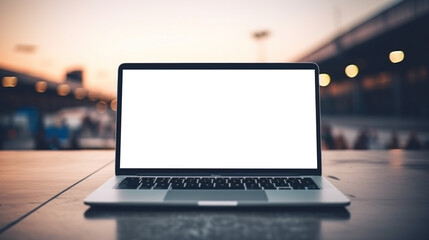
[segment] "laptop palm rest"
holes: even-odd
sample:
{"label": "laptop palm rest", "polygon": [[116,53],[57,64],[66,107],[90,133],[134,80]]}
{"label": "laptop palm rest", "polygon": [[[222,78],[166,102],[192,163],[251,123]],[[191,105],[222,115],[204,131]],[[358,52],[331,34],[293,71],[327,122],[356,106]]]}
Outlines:
{"label": "laptop palm rest", "polygon": [[171,190],[167,192],[164,200],[167,201],[228,201],[268,201],[265,191],[257,190],[242,191],[236,190]]}

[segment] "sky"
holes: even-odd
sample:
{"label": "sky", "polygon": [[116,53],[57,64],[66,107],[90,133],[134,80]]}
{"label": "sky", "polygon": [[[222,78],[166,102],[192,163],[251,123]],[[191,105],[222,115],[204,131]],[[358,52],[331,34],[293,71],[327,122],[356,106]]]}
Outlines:
{"label": "sky", "polygon": [[[71,1],[57,0],[0,0],[0,67],[27,73],[59,82],[64,81],[66,70],[84,69],[84,87],[107,94],[115,94],[117,67],[124,62],[274,62],[295,61],[337,35],[398,1],[394,0],[305,0],[298,1],[284,0],[156,0],[75,0]],[[258,31],[268,31],[270,35],[258,41],[252,35]]]}

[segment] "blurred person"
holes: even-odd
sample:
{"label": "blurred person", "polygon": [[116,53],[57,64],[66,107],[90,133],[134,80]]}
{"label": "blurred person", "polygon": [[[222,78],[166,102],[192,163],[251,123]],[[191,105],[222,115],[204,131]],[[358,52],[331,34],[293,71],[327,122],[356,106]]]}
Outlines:
{"label": "blurred person", "polygon": [[334,149],[334,138],[332,134],[331,126],[327,124],[323,124],[325,125],[322,125],[322,149]]}
{"label": "blurred person", "polygon": [[47,141],[44,128],[39,128],[37,131],[35,138],[35,149],[40,150],[46,150],[50,149],[50,147],[48,141]]}
{"label": "blurred person", "polygon": [[116,128],[114,121],[113,123],[109,122],[103,125],[103,131],[102,137],[108,139],[114,139],[115,137],[115,126]]}
{"label": "blurred person", "polygon": [[359,150],[368,149],[369,145],[369,141],[368,130],[364,129],[362,130],[361,130],[354,144],[354,147],[352,148]]}
{"label": "blurred person", "polygon": [[391,137],[389,141],[386,146],[386,149],[400,149],[400,147],[398,135],[394,130],[391,134]]}
{"label": "blurred person", "polygon": [[419,139],[416,132],[415,131],[411,131],[413,132],[410,132],[407,142],[405,146],[405,149],[410,150],[418,150],[422,149],[423,144],[422,143]]}
{"label": "blurred person", "polygon": [[335,138],[334,145],[336,150],[337,149],[348,149],[348,145],[344,136],[342,132],[340,132]]}
{"label": "blurred person", "polygon": [[99,122],[94,121],[89,115],[86,115],[82,120],[81,130],[80,134],[81,136],[79,137],[86,137],[86,138],[90,137],[94,137],[98,135],[99,129]]}
{"label": "blurred person", "polygon": [[46,128],[46,138],[49,144],[50,148],[50,149],[54,150],[63,149],[64,147],[68,147],[67,145],[69,142],[70,135],[70,131],[68,126],[66,123],[65,119],[59,119],[55,125]]}
{"label": "blurred person", "polygon": [[77,131],[74,131],[72,134],[70,141],[70,149],[75,150],[81,149],[79,142],[78,133]]}

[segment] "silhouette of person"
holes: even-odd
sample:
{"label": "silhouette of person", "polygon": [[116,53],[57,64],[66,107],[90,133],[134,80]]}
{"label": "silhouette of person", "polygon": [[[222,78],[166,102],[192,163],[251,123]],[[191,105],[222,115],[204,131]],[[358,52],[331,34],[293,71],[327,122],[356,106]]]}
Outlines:
{"label": "silhouette of person", "polygon": [[361,130],[356,140],[354,145],[354,149],[368,149],[369,144],[369,140],[368,131],[366,129],[362,129],[364,130]]}
{"label": "silhouette of person", "polygon": [[409,137],[405,146],[405,149],[412,150],[418,150],[422,149],[423,144],[421,142],[418,137],[416,132],[412,131],[411,133],[410,131]]}
{"label": "silhouette of person", "polygon": [[335,138],[335,149],[348,149],[348,145],[342,132],[340,132]]}
{"label": "silhouette of person", "polygon": [[397,134],[394,130],[391,134],[391,137],[386,147],[388,149],[400,149],[399,139]]}
{"label": "silhouette of person", "polygon": [[325,124],[326,125],[322,125],[322,147],[325,149],[334,149],[334,139],[331,131],[331,127],[330,126]]}

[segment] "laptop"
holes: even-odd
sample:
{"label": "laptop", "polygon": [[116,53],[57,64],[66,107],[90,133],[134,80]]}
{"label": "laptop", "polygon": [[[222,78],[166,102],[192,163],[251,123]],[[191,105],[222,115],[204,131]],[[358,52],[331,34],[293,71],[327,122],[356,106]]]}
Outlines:
{"label": "laptop", "polygon": [[119,66],[118,72],[117,117],[115,175],[86,198],[83,203],[93,206],[187,206],[212,207],[268,206],[347,206],[351,201],[322,176],[318,66],[313,63],[126,63]]}

